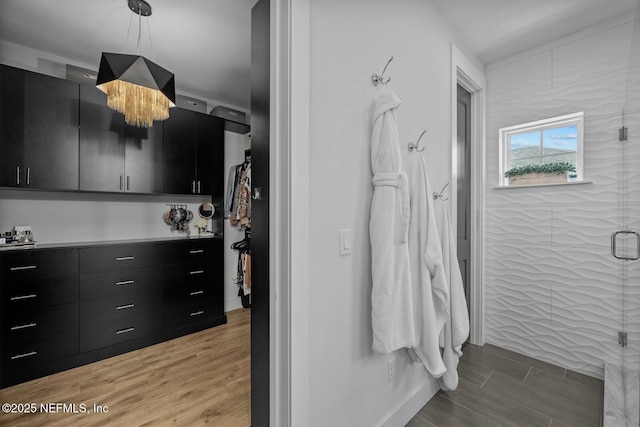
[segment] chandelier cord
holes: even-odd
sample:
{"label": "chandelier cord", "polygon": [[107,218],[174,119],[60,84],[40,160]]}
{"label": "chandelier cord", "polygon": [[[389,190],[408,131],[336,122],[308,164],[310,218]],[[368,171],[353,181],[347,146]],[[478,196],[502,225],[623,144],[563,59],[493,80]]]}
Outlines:
{"label": "chandelier cord", "polygon": [[131,29],[132,24],[133,14],[130,14],[130,19],[127,34],[127,38],[126,36],[125,43],[123,52],[125,55],[127,51],[127,47]]}

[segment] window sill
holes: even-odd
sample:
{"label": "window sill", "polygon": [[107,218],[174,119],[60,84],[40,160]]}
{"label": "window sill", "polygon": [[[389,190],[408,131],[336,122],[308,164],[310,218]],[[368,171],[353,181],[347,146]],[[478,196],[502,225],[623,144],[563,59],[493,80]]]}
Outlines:
{"label": "window sill", "polygon": [[570,182],[551,183],[541,184],[521,185],[517,185],[509,186],[509,185],[494,187],[494,190],[514,189],[525,188],[539,187],[562,186],[571,186],[576,185],[593,184],[593,181],[572,181]]}

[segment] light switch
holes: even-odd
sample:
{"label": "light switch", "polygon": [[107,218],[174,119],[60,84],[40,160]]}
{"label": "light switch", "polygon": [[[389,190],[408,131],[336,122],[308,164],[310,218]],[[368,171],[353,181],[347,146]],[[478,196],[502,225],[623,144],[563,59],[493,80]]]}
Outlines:
{"label": "light switch", "polygon": [[340,229],[340,256],[346,255],[350,255],[352,252],[352,234],[351,229]]}

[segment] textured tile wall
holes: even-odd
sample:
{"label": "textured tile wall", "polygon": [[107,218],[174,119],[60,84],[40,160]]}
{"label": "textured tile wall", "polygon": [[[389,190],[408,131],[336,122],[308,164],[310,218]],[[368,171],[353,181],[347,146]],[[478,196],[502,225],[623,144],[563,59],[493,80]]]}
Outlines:
{"label": "textured tile wall", "polygon": [[[605,360],[621,361],[623,357],[637,369],[640,365],[640,261],[618,261],[610,255],[610,234],[620,228],[640,230],[640,59],[637,21],[626,19],[539,49],[487,67],[487,172],[486,330],[487,342],[602,379]],[[584,178],[591,184],[499,190],[498,128],[579,111],[585,111]],[[623,110],[630,137],[627,143],[617,142]],[[623,349],[617,343],[620,329],[629,332],[629,346]]]}

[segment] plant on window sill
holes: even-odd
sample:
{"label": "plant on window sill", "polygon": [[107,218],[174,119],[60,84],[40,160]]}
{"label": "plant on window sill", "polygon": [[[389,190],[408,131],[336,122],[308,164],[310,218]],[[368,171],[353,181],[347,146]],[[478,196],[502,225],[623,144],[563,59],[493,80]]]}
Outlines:
{"label": "plant on window sill", "polygon": [[565,162],[555,162],[557,163],[534,164],[516,167],[510,169],[505,172],[504,176],[509,179],[509,185],[526,185],[545,184],[563,182],[567,182],[568,172],[576,172],[575,168],[571,163]]}

